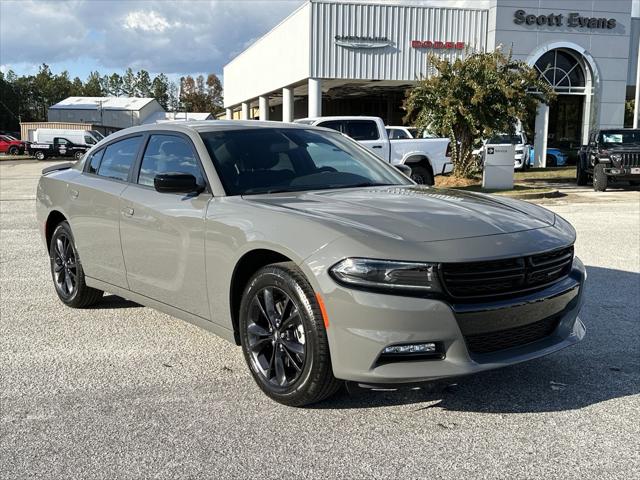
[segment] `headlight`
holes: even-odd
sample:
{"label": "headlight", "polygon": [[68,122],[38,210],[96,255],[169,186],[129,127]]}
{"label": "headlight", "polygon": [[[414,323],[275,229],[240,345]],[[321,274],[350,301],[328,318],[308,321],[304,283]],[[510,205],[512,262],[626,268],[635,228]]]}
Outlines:
{"label": "headlight", "polygon": [[622,155],[620,154],[614,153],[610,155],[610,157],[611,161],[616,162],[618,162],[622,160]]}
{"label": "headlight", "polygon": [[347,286],[374,289],[391,290],[395,292],[402,291],[410,291],[414,293],[425,292],[441,292],[437,274],[437,268],[435,264],[425,263],[381,260],[361,258],[348,258],[339,262],[330,269],[330,273],[336,281]]}

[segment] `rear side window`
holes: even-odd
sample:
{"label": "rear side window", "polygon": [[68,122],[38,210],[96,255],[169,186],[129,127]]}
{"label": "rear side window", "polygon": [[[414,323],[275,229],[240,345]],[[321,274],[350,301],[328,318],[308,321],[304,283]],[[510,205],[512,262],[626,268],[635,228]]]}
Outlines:
{"label": "rear side window", "polygon": [[139,185],[154,186],[154,177],[159,174],[175,173],[190,174],[194,176],[200,185],[204,185],[204,179],[190,143],[183,138],[171,135],[151,135],[144,154],[138,178]]}
{"label": "rear side window", "polygon": [[335,130],[341,132],[343,132],[343,121],[324,121],[326,122],[322,122],[317,125],[318,126]]}
{"label": "rear side window", "polygon": [[104,153],[104,149],[102,149],[92,154],[90,158],[88,163],[89,163],[87,170],[87,172],[93,174],[97,174],[98,169]]}
{"label": "rear side window", "polygon": [[364,140],[375,140],[379,139],[379,134],[377,125],[374,121],[364,120],[359,120],[355,121],[348,121],[346,134],[355,140],[363,141]]}
{"label": "rear side window", "polygon": [[105,177],[125,181],[128,179],[129,171],[135,160],[141,141],[142,137],[132,137],[114,143],[109,145],[104,151],[103,157],[98,168],[97,175]]}

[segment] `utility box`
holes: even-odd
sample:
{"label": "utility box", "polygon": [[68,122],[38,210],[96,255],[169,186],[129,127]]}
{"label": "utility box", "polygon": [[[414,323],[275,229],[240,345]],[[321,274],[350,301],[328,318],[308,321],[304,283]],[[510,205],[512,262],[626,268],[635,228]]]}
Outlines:
{"label": "utility box", "polygon": [[488,189],[501,189],[508,190],[513,189],[514,179],[515,146],[511,144],[486,144],[485,149],[485,153],[483,177],[483,188]]}

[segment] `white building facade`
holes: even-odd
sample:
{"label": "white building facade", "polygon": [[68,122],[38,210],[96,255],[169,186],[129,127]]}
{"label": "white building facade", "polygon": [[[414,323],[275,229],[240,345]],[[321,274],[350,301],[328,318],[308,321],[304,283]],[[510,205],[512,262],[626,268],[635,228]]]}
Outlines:
{"label": "white building facade", "polygon": [[289,121],[306,116],[333,115],[374,115],[382,117],[388,124],[400,124],[404,112],[401,107],[406,89],[430,72],[428,54],[434,52],[451,60],[475,51],[511,50],[514,57],[536,67],[553,86],[558,96],[551,106],[540,105],[530,130],[534,132],[537,163],[544,164],[547,146],[571,150],[588,141],[589,133],[597,127],[623,127],[625,103],[635,84],[640,20],[631,18],[632,0],[471,0],[456,3],[457,8],[429,6],[427,2],[342,1],[310,0],[224,67],[224,93],[227,118],[253,118]]}

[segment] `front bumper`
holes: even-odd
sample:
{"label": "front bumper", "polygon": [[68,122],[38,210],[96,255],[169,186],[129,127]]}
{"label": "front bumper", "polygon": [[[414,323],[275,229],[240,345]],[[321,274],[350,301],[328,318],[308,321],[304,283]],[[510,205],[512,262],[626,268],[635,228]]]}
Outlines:
{"label": "front bumper", "polygon": [[[583,302],[583,288],[586,272],[582,263],[576,256],[569,276],[546,289],[516,298],[480,304],[455,305],[444,300],[396,296],[339,288],[334,291],[327,306],[330,323],[328,334],[334,375],[340,379],[371,384],[408,383],[469,374],[519,363],[549,354],[580,341],[585,336],[585,327],[577,316]],[[554,322],[551,333],[532,342],[488,353],[477,353],[470,350],[470,339],[477,335],[525,326],[552,317]],[[391,344],[436,342],[444,349],[442,359],[395,362],[379,362],[380,354],[385,347]]]}

